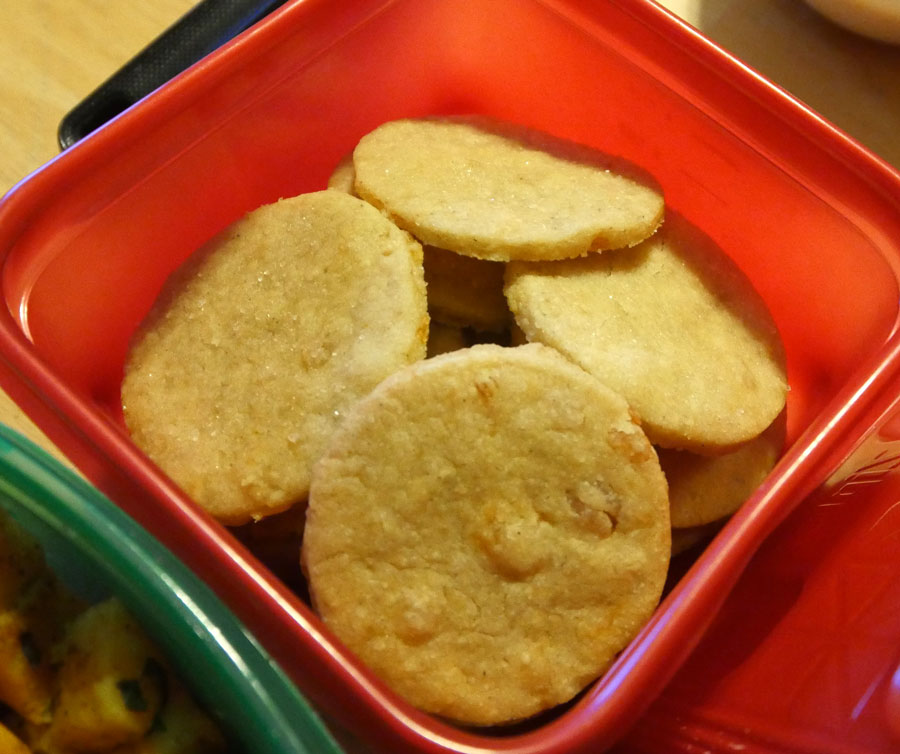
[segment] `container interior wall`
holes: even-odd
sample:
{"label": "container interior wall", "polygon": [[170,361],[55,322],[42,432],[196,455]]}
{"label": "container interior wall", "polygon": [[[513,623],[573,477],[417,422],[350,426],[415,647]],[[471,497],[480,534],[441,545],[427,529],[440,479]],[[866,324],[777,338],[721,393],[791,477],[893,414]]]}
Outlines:
{"label": "container interior wall", "polygon": [[[791,386],[789,438],[796,435],[889,335],[897,318],[897,284],[891,250],[854,209],[824,188],[826,175],[807,180],[722,125],[699,99],[688,101],[664,80],[641,67],[641,57],[656,54],[671,61],[673,80],[695,63],[612,4],[596,3],[592,26],[548,2],[501,0],[480,4],[476,13],[465,1],[424,2],[368,3],[371,12],[339,38],[310,55],[301,55],[303,37],[316,30],[299,24],[278,43],[250,58],[238,75],[206,87],[191,81],[190,101],[170,113],[168,120],[114,151],[82,183],[55,197],[17,245],[3,270],[5,299],[39,352],[68,382],[117,415],[118,389],[128,340],[167,276],[199,244],[246,211],[277,198],[323,188],[332,169],[365,131],[390,118],[430,114],[478,112],[522,122],[628,158],[650,170],[663,185],[669,205],[709,234],[742,267],[768,302],[787,346]],[[640,58],[630,51],[638,37],[644,42]]]}

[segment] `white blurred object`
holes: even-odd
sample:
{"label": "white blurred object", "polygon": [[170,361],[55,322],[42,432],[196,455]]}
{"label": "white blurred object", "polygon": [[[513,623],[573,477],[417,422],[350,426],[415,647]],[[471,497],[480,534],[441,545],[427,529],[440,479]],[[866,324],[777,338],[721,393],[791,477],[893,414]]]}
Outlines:
{"label": "white blurred object", "polygon": [[852,31],[883,42],[900,44],[900,0],[806,0],[807,3],[832,21]]}

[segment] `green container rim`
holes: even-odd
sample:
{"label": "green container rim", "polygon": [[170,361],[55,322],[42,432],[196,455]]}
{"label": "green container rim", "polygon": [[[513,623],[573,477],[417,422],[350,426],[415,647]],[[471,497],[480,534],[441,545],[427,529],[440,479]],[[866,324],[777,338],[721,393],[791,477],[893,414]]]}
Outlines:
{"label": "green container rim", "polygon": [[303,695],[246,628],[205,583],[164,546],[88,482],[16,431],[0,424],[0,507],[42,543],[51,565],[64,564],[56,570],[65,583],[74,582],[93,596],[116,595],[138,618],[148,633],[166,653],[188,688],[222,728],[233,749],[251,754],[338,754],[342,751]]}

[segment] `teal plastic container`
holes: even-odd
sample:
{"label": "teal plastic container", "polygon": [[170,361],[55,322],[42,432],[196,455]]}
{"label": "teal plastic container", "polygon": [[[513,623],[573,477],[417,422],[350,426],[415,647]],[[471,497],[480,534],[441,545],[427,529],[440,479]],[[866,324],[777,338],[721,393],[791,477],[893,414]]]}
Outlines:
{"label": "teal plastic container", "polygon": [[217,721],[235,752],[252,754],[337,754],[341,751],[317,715],[290,680],[222,601],[167,549],[91,485],[19,434],[0,424],[0,508],[41,542],[50,565],[73,593],[92,601],[115,595],[132,611],[152,638],[163,649],[195,697]]}

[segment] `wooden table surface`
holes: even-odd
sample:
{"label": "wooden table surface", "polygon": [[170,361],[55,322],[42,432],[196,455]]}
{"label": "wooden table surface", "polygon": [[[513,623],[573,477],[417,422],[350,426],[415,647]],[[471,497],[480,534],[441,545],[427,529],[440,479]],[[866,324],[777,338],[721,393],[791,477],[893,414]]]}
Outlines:
{"label": "wooden table surface", "polygon": [[[57,154],[56,131],[62,117],[92,90],[195,4],[196,0],[2,0],[0,12],[0,193]],[[795,95],[894,165],[900,167],[900,48],[871,42],[834,27],[798,0],[663,0],[663,4],[741,59]],[[4,394],[0,393],[0,421],[14,427],[50,450],[54,450],[40,432]]]}

